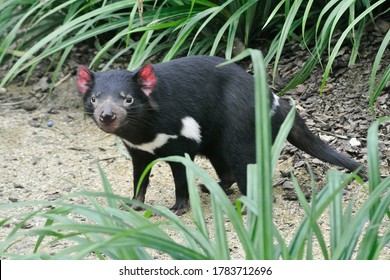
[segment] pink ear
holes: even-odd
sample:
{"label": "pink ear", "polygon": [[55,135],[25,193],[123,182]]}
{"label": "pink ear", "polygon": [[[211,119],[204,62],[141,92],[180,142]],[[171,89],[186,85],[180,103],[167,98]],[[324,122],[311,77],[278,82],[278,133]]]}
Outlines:
{"label": "pink ear", "polygon": [[78,90],[81,94],[85,94],[88,90],[89,89],[92,82],[92,74],[90,70],[85,66],[81,65],[78,66],[77,83]]}
{"label": "pink ear", "polygon": [[150,64],[141,68],[138,73],[138,80],[141,87],[141,88],[146,95],[149,96],[155,86],[157,81],[156,78],[155,73],[151,64]]}

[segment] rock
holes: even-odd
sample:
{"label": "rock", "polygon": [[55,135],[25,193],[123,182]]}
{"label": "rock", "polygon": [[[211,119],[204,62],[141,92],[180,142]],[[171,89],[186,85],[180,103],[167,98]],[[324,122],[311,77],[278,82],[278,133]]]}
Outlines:
{"label": "rock", "polygon": [[19,189],[24,189],[25,187],[21,184],[17,183],[14,183],[14,188]]}
{"label": "rock", "polygon": [[44,92],[48,91],[49,87],[50,89],[50,84],[48,82],[48,77],[42,77],[37,84],[34,85],[33,89],[35,92],[40,91],[40,92]]}
{"label": "rock", "polygon": [[305,93],[307,89],[307,86],[306,86],[302,84],[301,84],[297,86],[295,90],[296,90],[297,93]]}
{"label": "rock", "polygon": [[22,227],[22,229],[29,229],[33,227],[34,226],[30,223],[24,223]]}
{"label": "rock", "polygon": [[23,103],[22,108],[27,111],[32,111],[37,109],[38,108],[38,104],[37,103],[34,99],[30,99],[28,100],[27,100]]}
{"label": "rock", "polygon": [[40,127],[41,123],[41,121],[37,119],[32,119],[28,121],[28,124],[33,127],[38,127],[36,128]]}
{"label": "rock", "polygon": [[18,200],[18,198],[14,197],[9,197],[9,200],[12,202],[17,202]]}
{"label": "rock", "polygon": [[37,156],[32,156],[31,160],[31,164],[34,165],[36,165],[37,164],[40,159],[41,161],[41,158]]}
{"label": "rock", "polygon": [[283,186],[282,184],[283,189],[294,190],[294,187],[292,182],[287,180],[283,183]]}
{"label": "rock", "polygon": [[294,164],[294,168],[297,168],[305,166],[305,161],[301,160],[302,161],[299,161]]}
{"label": "rock", "polygon": [[349,142],[352,147],[356,147],[361,146],[361,142],[355,138],[351,138],[351,140]]}
{"label": "rock", "polygon": [[320,139],[324,140],[326,142],[330,142],[335,139],[335,137],[330,135],[322,134],[319,135]]}
{"label": "rock", "polygon": [[378,29],[378,31],[382,34],[386,34],[390,28],[390,22],[380,19],[376,22],[376,25]]}
{"label": "rock", "polygon": [[243,52],[245,50],[245,46],[243,42],[238,38],[237,37],[234,39],[233,48],[233,56],[236,56]]}

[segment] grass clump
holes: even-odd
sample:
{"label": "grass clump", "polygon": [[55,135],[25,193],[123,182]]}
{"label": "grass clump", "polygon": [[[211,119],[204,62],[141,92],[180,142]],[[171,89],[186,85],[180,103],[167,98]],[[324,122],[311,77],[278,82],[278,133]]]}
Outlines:
{"label": "grass clump", "polygon": [[[387,15],[389,10],[385,0],[366,1],[368,0],[316,1],[268,0],[264,1],[252,0],[247,1],[239,0],[217,1],[197,0],[171,1],[137,0],[124,1],[102,0],[87,1],[75,0],[62,1],[54,0],[3,0],[0,6],[0,64],[12,60],[12,66],[0,83],[1,88],[23,73],[27,81],[39,63],[49,61],[48,71],[54,69],[52,76],[53,86],[66,60],[73,51],[77,51],[77,46],[87,45],[98,51],[89,66],[96,66],[103,62],[105,70],[123,56],[128,63],[124,67],[130,70],[137,68],[146,60],[152,57],[158,57],[165,62],[178,56],[203,54],[214,55],[218,54],[230,59],[246,47],[258,46],[259,39],[271,41],[265,60],[266,64],[273,63],[273,77],[277,75],[279,60],[286,46],[291,42],[297,42],[311,54],[296,76],[285,86],[284,91],[292,88],[306,80],[314,68],[320,63],[325,66],[322,90],[330,73],[336,56],[343,44],[351,45],[350,65],[354,64],[359,54],[362,39],[368,27],[376,24],[377,20]],[[371,107],[390,78],[388,67],[379,78],[378,71],[385,50],[388,44],[390,31],[386,32],[375,59],[370,80],[370,103]]]}

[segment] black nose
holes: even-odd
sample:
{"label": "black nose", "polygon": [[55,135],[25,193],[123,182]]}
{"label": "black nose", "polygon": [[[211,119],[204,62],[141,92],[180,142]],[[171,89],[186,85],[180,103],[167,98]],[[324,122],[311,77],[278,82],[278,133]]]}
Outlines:
{"label": "black nose", "polygon": [[102,123],[107,124],[111,124],[116,118],[116,114],[114,113],[110,110],[104,110],[100,115],[99,119]]}

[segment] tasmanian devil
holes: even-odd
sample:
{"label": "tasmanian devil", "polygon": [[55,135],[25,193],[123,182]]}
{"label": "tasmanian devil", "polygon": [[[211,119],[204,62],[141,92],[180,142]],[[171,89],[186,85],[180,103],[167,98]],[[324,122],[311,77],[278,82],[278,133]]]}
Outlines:
{"label": "tasmanian devil", "polygon": [[[226,60],[217,57],[201,56],[194,56],[154,65],[147,65],[134,72],[115,70],[103,72],[94,72],[83,66],[79,66],[77,78],[78,90],[83,97],[85,110],[103,131],[117,135],[122,139],[132,158],[135,189],[141,175],[147,165],[155,159],[168,156],[189,154],[192,159],[198,154],[206,156],[214,167],[221,181],[220,185],[226,190],[236,181],[242,194],[246,194],[246,172],[247,164],[255,162],[254,78],[235,63],[220,67],[215,67]],[[287,140],[298,148],[323,161],[340,166],[352,171],[361,165],[348,157],[337,152],[310,131],[301,117],[296,115],[295,121]],[[183,211],[187,205],[189,196],[184,166],[178,163],[169,163],[174,176],[176,200],[172,210]],[[272,134],[274,140],[283,121],[291,108],[289,102],[279,97],[270,91]],[[149,179],[147,174],[134,198],[144,202]]]}

